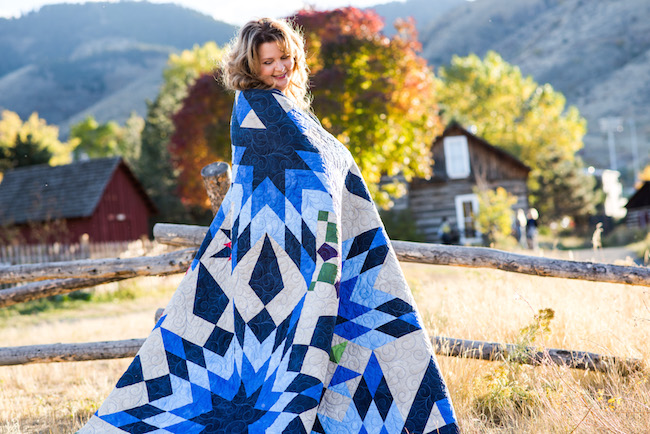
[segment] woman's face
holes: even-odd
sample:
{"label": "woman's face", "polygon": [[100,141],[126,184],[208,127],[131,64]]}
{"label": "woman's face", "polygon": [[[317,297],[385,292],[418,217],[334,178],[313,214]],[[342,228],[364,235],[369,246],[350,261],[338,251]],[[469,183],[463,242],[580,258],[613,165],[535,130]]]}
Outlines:
{"label": "woman's face", "polygon": [[259,62],[260,80],[272,87],[281,91],[285,90],[290,82],[292,71],[293,71],[294,63],[292,56],[282,51],[276,42],[264,42],[258,48],[258,54]]}

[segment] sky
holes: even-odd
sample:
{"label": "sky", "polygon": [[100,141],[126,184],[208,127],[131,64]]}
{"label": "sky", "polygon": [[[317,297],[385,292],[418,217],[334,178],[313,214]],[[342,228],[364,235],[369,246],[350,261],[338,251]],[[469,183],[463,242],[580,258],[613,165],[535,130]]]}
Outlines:
{"label": "sky", "polygon": [[[348,6],[365,7],[387,2],[390,0],[283,0],[279,1],[269,0],[148,0],[153,3],[175,3],[201,12],[214,17],[216,19],[236,25],[240,25],[254,18],[265,17],[280,17],[287,16],[307,5],[315,6],[319,10]],[[60,3],[83,3],[88,0],[0,0],[0,17],[18,17],[22,14],[39,9],[42,5]]]}

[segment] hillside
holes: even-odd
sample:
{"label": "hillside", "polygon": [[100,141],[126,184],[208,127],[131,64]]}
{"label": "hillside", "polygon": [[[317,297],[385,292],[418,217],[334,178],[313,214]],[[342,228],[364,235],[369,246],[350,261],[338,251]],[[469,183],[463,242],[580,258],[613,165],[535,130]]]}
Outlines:
{"label": "hillside", "polygon": [[[640,168],[649,162],[650,138],[650,33],[650,0],[473,0],[408,0],[378,5],[372,8],[384,17],[389,31],[396,17],[414,16],[423,46],[423,55],[434,68],[447,65],[453,55],[483,54],[492,49],[540,83],[549,83],[567,97],[568,103],[577,106],[590,125],[582,155],[586,162],[601,167],[610,167],[606,135],[600,130],[599,119],[611,116],[622,117],[621,130],[614,133],[619,166],[629,182],[633,179],[632,146],[634,136],[639,148]],[[144,115],[146,99],[155,99],[168,54],[212,39],[221,45],[232,37],[236,28],[189,9],[171,4],[154,4],[143,2],[64,4],[48,6],[17,19],[0,19],[0,107],[16,111],[24,118],[35,110],[49,122],[59,124],[64,132],[69,124],[91,113],[100,121],[115,120],[124,121],[132,111]]]}
{"label": "hillside", "polygon": [[384,18],[385,24],[385,33],[391,36],[394,32],[393,24],[397,18],[403,18],[412,17],[415,22],[416,28],[420,31],[424,29],[433,21],[452,9],[466,2],[466,0],[437,0],[432,2],[431,0],[407,0],[406,2],[402,1],[394,1],[369,7],[375,11]]}
{"label": "hillside", "polygon": [[233,36],[235,27],[192,10],[171,4],[154,4],[143,2],[60,4],[47,6],[16,19],[0,19],[0,107],[14,111],[24,118],[35,111],[50,123],[60,124],[65,132],[70,122],[75,122],[92,113],[100,121],[114,120],[123,121],[134,111],[143,116],[146,110],[145,100],[155,98],[169,54],[211,40],[223,44]]}

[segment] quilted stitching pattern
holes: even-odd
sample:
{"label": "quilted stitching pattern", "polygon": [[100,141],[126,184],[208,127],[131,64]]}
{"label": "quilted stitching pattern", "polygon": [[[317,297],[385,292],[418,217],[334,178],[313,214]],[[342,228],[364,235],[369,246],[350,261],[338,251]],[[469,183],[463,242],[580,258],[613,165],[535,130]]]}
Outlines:
{"label": "quilted stitching pattern", "polygon": [[309,115],[299,110],[278,91],[252,90],[238,93],[232,117],[233,183],[186,276],[148,339],[103,405],[80,432],[181,433],[457,433],[452,406],[411,295],[362,178],[348,151]]}

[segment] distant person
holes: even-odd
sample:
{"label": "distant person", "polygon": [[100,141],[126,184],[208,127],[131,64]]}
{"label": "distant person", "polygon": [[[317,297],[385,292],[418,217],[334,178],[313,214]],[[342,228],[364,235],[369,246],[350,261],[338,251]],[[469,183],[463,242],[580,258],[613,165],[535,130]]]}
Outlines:
{"label": "distant person", "polygon": [[539,216],[538,211],[534,208],[530,208],[527,213],[526,230],[526,235],[527,247],[532,250],[538,250],[538,225],[537,221]]}
{"label": "distant person", "polygon": [[526,235],[527,219],[526,214],[523,208],[519,208],[517,211],[515,220],[514,225],[515,223],[515,236],[521,247],[526,248],[528,244],[527,243],[527,233]]}
{"label": "distant person", "polygon": [[452,244],[452,230],[451,226],[448,221],[447,217],[443,217],[440,225],[438,231],[438,236],[442,244]]}

